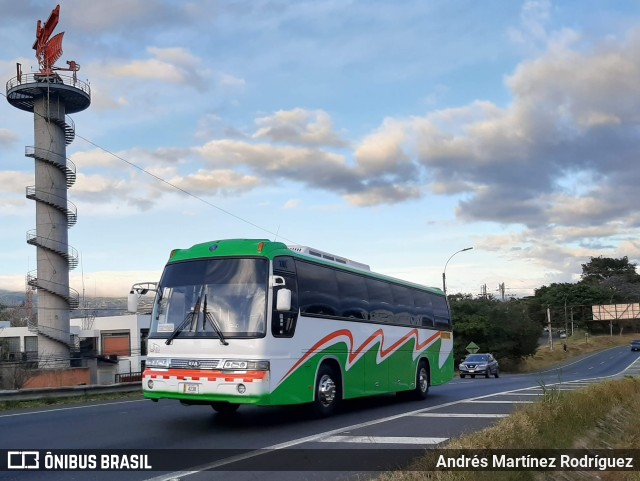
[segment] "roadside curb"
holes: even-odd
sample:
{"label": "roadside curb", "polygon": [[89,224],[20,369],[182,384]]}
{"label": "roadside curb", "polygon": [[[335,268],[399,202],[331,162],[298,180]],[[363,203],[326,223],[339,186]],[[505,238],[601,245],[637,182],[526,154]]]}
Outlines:
{"label": "roadside curb", "polygon": [[134,392],[138,391],[142,392],[141,384],[138,382],[133,383],[124,383],[109,385],[84,385],[68,387],[48,388],[38,388],[15,390],[0,390],[0,402],[15,401],[28,401],[48,399],[67,398],[78,397],[97,394],[108,394]]}

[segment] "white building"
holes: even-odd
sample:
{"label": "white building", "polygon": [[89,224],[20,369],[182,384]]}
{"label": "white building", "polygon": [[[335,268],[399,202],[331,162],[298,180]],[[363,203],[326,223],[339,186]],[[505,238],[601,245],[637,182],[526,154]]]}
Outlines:
{"label": "white building", "polygon": [[[79,367],[94,366],[96,371],[91,374],[92,383],[101,384],[110,384],[129,374],[138,374],[143,370],[146,357],[146,340],[149,330],[150,314],[127,314],[129,315],[71,319],[70,326],[72,353],[72,366],[75,362]],[[36,360],[38,355],[38,337],[35,331],[28,327],[0,327],[0,362],[23,361]]]}

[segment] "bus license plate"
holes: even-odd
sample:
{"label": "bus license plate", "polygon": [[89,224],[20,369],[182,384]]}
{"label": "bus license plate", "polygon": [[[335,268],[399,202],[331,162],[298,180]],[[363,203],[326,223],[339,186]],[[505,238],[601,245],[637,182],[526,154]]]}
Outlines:
{"label": "bus license plate", "polygon": [[199,388],[198,384],[190,383],[184,383],[183,386],[183,392],[189,394],[198,394],[199,392]]}

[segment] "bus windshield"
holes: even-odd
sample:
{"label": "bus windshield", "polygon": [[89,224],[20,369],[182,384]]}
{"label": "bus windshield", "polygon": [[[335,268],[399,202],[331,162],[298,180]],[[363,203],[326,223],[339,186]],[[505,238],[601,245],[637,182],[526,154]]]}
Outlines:
{"label": "bus windshield", "polygon": [[172,339],[193,338],[215,338],[219,339],[232,338],[260,337],[265,335],[267,295],[268,263],[267,259],[245,258],[226,258],[189,261],[167,265],[162,276],[153,308],[150,337]]}

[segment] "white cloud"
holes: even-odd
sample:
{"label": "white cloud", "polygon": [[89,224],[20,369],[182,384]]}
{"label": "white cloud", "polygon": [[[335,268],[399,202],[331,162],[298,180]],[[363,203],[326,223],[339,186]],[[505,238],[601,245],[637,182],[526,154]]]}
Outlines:
{"label": "white cloud", "polygon": [[81,169],[92,168],[105,167],[114,169],[119,167],[123,163],[111,154],[101,149],[91,149],[91,150],[76,152],[69,157],[79,170]]}
{"label": "white cloud", "polygon": [[256,123],[259,128],[253,137],[257,139],[266,139],[275,142],[306,146],[344,147],[348,144],[334,131],[330,116],[326,112],[318,110],[313,111],[298,108],[288,111],[279,111],[271,116],[256,119]]}
{"label": "white cloud", "polygon": [[547,26],[551,16],[551,4],[550,0],[528,0],[523,3],[520,15],[521,27],[509,29],[508,34],[513,42],[526,45],[533,44],[545,44],[548,40]]}
{"label": "white cloud", "polygon": [[18,171],[0,171],[0,194],[7,193],[15,194],[18,193],[24,194],[26,186],[34,183],[34,175]]}
{"label": "white cloud", "polygon": [[286,201],[283,207],[286,209],[295,209],[299,207],[301,203],[300,199],[290,199]]}
{"label": "white cloud", "polygon": [[16,292],[24,291],[25,287],[25,278],[24,274],[22,275],[0,275],[0,289]]}
{"label": "white cloud", "polygon": [[230,194],[238,194],[262,185],[262,183],[259,178],[253,176],[241,174],[232,170],[200,170],[193,174],[182,177],[176,177],[169,180],[170,183],[192,194],[200,196],[211,196],[217,193]]}
{"label": "white cloud", "polygon": [[135,60],[123,65],[112,65],[107,69],[108,73],[116,77],[130,77],[147,80],[160,81],[164,81],[175,84],[186,84],[191,83],[196,76],[190,61],[192,57],[185,51],[183,51],[184,59],[188,62],[179,62],[176,54],[175,49],[157,49],[150,48],[148,51],[157,57],[143,60]]}
{"label": "white cloud", "polygon": [[401,176],[406,167],[411,165],[409,156],[404,151],[409,134],[406,123],[392,119],[385,119],[381,127],[375,132],[365,137],[356,149],[354,153],[357,162],[365,174],[371,174],[376,175],[390,173]]}
{"label": "white cloud", "polygon": [[18,137],[13,131],[7,129],[1,128],[0,129],[0,146],[8,146],[16,141],[17,141]]}

